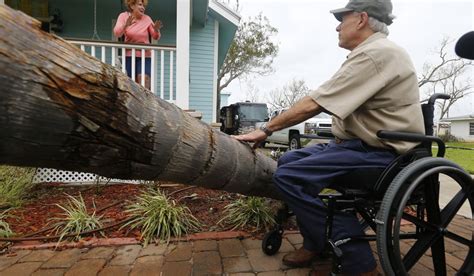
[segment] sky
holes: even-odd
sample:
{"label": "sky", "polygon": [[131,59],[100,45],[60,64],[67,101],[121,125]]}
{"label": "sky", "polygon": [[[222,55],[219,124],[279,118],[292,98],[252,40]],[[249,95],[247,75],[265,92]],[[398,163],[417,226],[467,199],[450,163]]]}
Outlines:
{"label": "sky", "polygon": [[[349,51],[339,48],[336,28],[339,22],[328,11],[343,7],[347,4],[347,0],[240,0],[240,15],[244,19],[261,13],[269,19],[271,25],[278,29],[278,33],[273,40],[278,43],[280,49],[273,66],[276,72],[268,76],[251,78],[245,81],[237,80],[230,84],[226,91],[231,93],[228,104],[246,100],[246,92],[249,88],[249,83],[257,89],[264,99],[266,94],[275,89],[282,87],[293,79],[303,79],[310,89],[315,89],[335,73],[348,55]],[[445,35],[455,41],[463,34],[474,29],[474,0],[392,0],[394,8],[393,13],[396,17],[393,24],[389,26],[389,39],[401,46],[409,53],[419,74],[422,70],[423,66],[426,62],[436,62],[435,50]],[[474,113],[474,95],[454,105],[450,112],[450,117]],[[454,41],[450,46],[449,53],[454,55]]]}

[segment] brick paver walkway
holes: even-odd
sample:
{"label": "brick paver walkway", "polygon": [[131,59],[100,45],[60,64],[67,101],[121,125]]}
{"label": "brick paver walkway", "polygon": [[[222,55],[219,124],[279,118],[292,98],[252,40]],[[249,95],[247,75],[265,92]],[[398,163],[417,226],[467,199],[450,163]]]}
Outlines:
{"label": "brick paver walkway", "polygon": [[[302,243],[302,237],[298,234],[289,234],[284,236],[282,247],[275,256],[266,256],[261,249],[261,240],[247,238],[243,239],[201,240],[165,245],[150,245],[145,248],[139,245],[132,245],[86,248],[74,248],[61,251],[43,250],[18,250],[0,256],[0,275],[4,276],[39,275],[81,275],[119,276],[125,275],[242,275],[308,275],[309,268],[294,269],[285,266],[280,262],[284,254],[300,247]],[[455,243],[450,241],[446,243],[447,261],[450,267],[447,275],[454,275],[455,271],[461,264],[468,250]],[[467,238],[472,238],[472,220],[457,216],[452,225],[453,230]],[[411,275],[433,275],[433,266],[429,256],[425,256],[415,268],[411,271]],[[376,245],[372,242],[372,247],[375,253]],[[403,245],[407,247],[411,244],[407,242]]]}

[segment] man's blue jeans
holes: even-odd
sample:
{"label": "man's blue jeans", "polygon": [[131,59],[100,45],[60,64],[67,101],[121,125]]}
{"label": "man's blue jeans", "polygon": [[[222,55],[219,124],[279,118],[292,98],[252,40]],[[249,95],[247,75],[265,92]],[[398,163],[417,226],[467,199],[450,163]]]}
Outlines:
{"label": "man's blue jeans", "polygon": [[[397,156],[392,151],[371,147],[360,140],[345,140],[341,143],[330,142],[329,144],[322,144],[288,152],[279,159],[277,169],[274,175],[274,182],[280,191],[283,198],[296,216],[300,231],[304,238],[304,249],[320,253],[325,245],[325,235],[326,207],[320,198],[313,196],[334,183],[336,177],[347,173],[354,169],[373,168],[384,168]],[[353,274],[371,271],[377,266],[367,241],[348,242],[340,247],[344,254],[342,262],[344,272]],[[334,217],[333,226],[333,239],[336,240],[352,236],[364,235],[356,215],[337,212]]]}

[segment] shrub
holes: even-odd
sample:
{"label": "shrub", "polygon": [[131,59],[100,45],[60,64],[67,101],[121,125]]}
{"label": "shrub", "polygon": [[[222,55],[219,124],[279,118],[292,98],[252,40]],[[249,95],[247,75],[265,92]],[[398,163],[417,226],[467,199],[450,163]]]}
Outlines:
{"label": "shrub", "polygon": [[5,212],[0,213],[0,237],[2,238],[6,238],[10,237],[14,234],[10,227],[10,225],[5,220],[8,216],[7,214],[8,210],[4,211]]}
{"label": "shrub", "polygon": [[130,226],[132,229],[139,228],[141,232],[141,236],[144,240],[145,247],[151,241],[155,239],[164,240],[169,243],[171,236],[178,237],[191,231],[196,231],[200,229],[201,225],[192,214],[188,207],[177,205],[175,201],[170,199],[158,189],[149,188],[138,197],[138,202],[128,205],[126,211],[134,218],[121,227]]}
{"label": "shrub", "polygon": [[32,182],[36,169],[35,168],[31,168],[8,166],[0,166],[0,205],[7,205],[17,207],[21,205],[23,198],[31,189],[34,185]]}
{"label": "shrub", "polygon": [[224,217],[218,223],[226,223],[232,226],[232,229],[241,228],[245,226],[253,226],[258,230],[264,227],[266,231],[272,227],[275,223],[274,217],[274,213],[271,208],[269,203],[266,199],[258,197],[243,197],[236,200],[237,201],[228,205],[224,208]]}
{"label": "shrub", "polygon": [[97,229],[102,227],[102,223],[100,222],[101,216],[96,216],[95,211],[91,214],[89,214],[87,208],[81,195],[77,198],[70,195],[66,195],[69,197],[66,207],[58,204],[55,204],[64,211],[64,217],[58,217],[51,219],[59,221],[54,229],[57,234],[59,233],[60,237],[58,243],[67,235],[71,234],[75,234],[74,240],[79,240],[81,236],[81,232]]}

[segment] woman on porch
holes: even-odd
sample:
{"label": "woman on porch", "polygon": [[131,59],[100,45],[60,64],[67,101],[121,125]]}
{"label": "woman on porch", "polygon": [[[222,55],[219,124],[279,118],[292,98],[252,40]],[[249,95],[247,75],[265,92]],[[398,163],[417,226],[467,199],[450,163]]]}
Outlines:
{"label": "woman on porch", "polygon": [[[145,14],[145,9],[148,3],[148,0],[124,0],[129,10],[121,13],[118,17],[114,30],[114,34],[116,37],[120,37],[124,36],[124,41],[127,43],[131,43],[150,44],[150,35],[154,40],[159,40],[161,36],[160,30],[162,27],[162,22],[158,20],[154,22],[149,16]],[[126,50],[126,67],[127,75],[140,84],[143,72],[145,74],[145,88],[150,89],[151,57],[150,51],[145,51],[144,64],[145,72],[142,71],[142,57],[141,51],[135,51],[135,74],[132,78],[132,50]]]}

